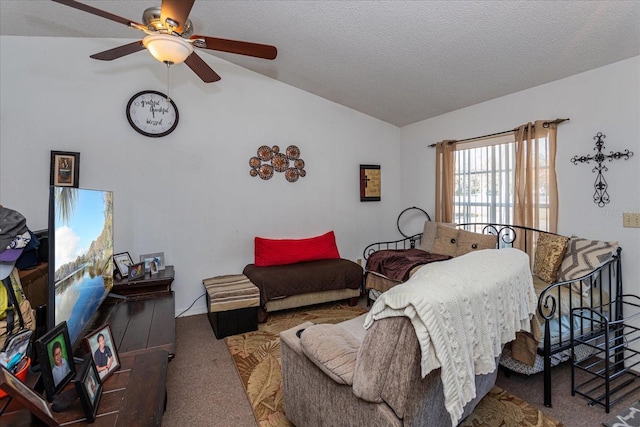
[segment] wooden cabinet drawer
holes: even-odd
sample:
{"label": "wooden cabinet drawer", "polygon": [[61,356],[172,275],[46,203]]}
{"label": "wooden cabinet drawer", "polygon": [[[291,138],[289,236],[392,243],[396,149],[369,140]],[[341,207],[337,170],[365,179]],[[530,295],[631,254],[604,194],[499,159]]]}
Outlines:
{"label": "wooden cabinet drawer", "polygon": [[40,263],[35,268],[26,270],[19,270],[19,275],[22,286],[26,296],[30,302],[32,307],[34,308],[40,305],[47,304],[48,298],[48,263]]}

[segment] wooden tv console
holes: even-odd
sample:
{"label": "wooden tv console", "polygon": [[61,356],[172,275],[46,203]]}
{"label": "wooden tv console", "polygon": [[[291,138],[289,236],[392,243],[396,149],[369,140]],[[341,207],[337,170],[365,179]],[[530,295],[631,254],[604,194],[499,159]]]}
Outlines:
{"label": "wooden tv console", "polygon": [[170,359],[175,355],[175,310],[174,295],[171,290],[169,293],[154,297],[145,296],[141,297],[131,296],[124,300],[120,300],[113,298],[108,298],[102,306],[100,310],[98,319],[94,322],[96,328],[104,324],[109,324],[119,354],[130,354],[144,352],[153,349],[161,349],[167,352]]}
{"label": "wooden tv console", "polygon": [[[173,291],[163,295],[151,297],[147,294],[143,297],[130,296],[126,300],[110,298],[104,303],[94,324],[96,328],[106,324],[110,325],[122,367],[104,382],[95,425],[100,426],[156,426],[161,424],[163,414],[166,407],[166,378],[168,363],[175,353],[175,307]],[[0,425],[15,425],[20,426],[39,425],[27,410],[12,401],[0,418]],[[66,425],[87,425],[79,400],[76,400],[66,412],[54,413],[57,422]],[[37,383],[39,375],[31,371],[25,382],[32,387]],[[6,404],[8,398],[0,399],[0,409]]]}

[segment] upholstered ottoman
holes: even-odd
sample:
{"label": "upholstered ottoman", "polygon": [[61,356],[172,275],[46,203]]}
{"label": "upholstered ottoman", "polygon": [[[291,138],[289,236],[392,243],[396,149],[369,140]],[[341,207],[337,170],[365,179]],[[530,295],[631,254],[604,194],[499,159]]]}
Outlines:
{"label": "upholstered ottoman", "polygon": [[257,313],[260,302],[260,293],[258,288],[243,274],[212,277],[202,281],[206,291],[206,296],[208,311],[208,317],[217,340],[228,336],[257,330]]}

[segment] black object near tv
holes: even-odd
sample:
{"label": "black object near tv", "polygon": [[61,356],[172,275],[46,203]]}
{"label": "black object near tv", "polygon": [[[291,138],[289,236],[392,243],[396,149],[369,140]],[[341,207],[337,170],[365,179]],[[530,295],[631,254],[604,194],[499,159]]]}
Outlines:
{"label": "black object near tv", "polygon": [[56,186],[50,186],[48,227],[49,259],[49,286],[47,314],[48,331],[66,320],[72,346],[76,348],[91,326],[97,311],[113,286],[113,193],[108,191]]}

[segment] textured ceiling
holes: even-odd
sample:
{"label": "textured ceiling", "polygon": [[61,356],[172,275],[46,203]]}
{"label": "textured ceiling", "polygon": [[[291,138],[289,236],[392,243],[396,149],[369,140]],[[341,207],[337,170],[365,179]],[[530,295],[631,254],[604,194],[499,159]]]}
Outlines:
{"label": "textured ceiling", "polygon": [[[196,34],[276,45],[279,55],[273,62],[229,54],[199,50],[204,61],[211,54],[398,126],[405,125],[632,57],[640,54],[640,1],[269,1],[222,1],[196,0],[190,15]],[[141,38],[144,34],[117,23],[49,1],[23,0],[0,0],[0,35],[71,37]],[[140,23],[145,8],[159,5],[162,0],[106,1],[84,0],[87,4]],[[128,61],[125,56],[117,60],[120,67]],[[96,43],[96,52],[103,50],[103,44]]]}

